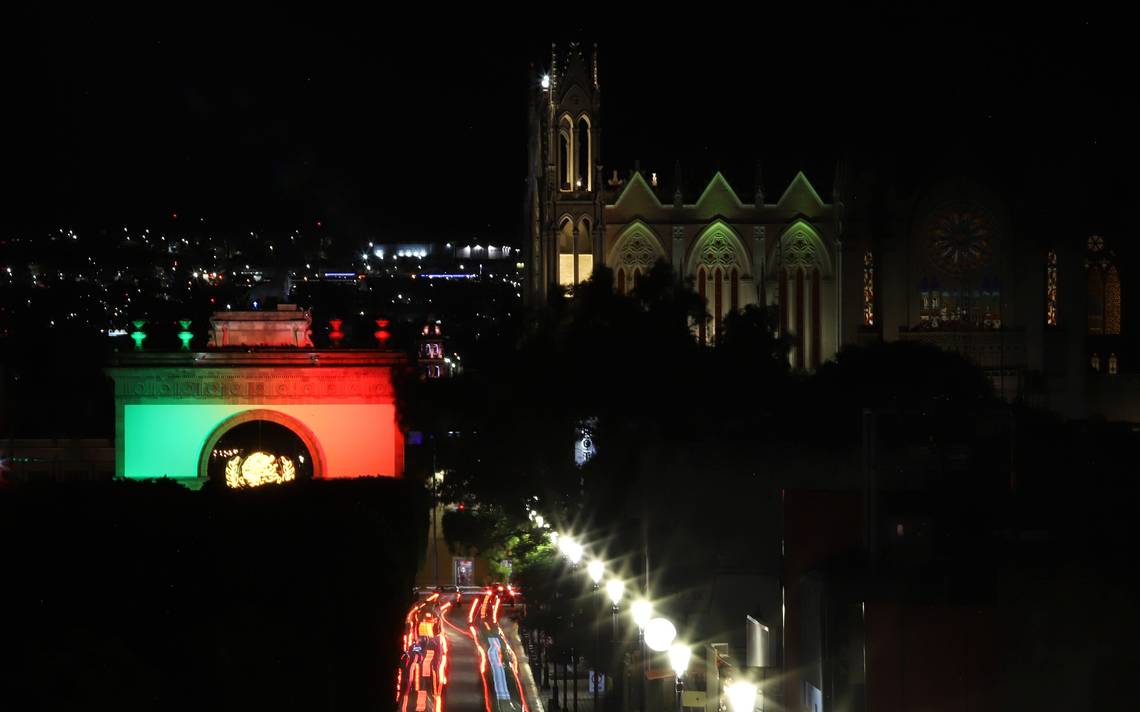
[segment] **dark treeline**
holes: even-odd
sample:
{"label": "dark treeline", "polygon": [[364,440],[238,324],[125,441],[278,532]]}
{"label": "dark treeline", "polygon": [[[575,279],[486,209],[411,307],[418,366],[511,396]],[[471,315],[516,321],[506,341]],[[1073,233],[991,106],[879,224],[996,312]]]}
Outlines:
{"label": "dark treeline", "polygon": [[258,492],[190,491],[170,482],[24,487],[0,491],[0,525],[6,553],[0,598],[5,618],[0,699],[6,709],[302,709],[375,710],[391,708],[402,623],[425,538],[425,504],[420,487],[406,481],[374,480],[302,482]]}

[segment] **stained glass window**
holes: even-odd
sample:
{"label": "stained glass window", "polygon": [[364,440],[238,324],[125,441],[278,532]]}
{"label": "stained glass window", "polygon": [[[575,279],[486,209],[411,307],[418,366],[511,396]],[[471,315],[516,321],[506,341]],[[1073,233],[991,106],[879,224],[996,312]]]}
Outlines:
{"label": "stained glass window", "polygon": [[1121,331],[1121,286],[1119,274],[1114,262],[1115,256],[1113,251],[1106,249],[1104,238],[1094,235],[1089,238],[1088,245],[1089,252],[1086,261],[1088,300],[1087,309],[1088,334],[1119,335]]}
{"label": "stained glass window", "polygon": [[1046,324],[1049,326],[1057,326],[1057,291],[1058,287],[1057,282],[1057,255],[1054,250],[1050,250],[1047,255],[1046,276]]}
{"label": "stained glass window", "polygon": [[874,271],[874,259],[871,251],[865,251],[863,261],[864,265],[863,270],[863,322],[864,326],[874,326],[875,322],[874,297],[874,291],[875,287],[874,282],[875,278]]}

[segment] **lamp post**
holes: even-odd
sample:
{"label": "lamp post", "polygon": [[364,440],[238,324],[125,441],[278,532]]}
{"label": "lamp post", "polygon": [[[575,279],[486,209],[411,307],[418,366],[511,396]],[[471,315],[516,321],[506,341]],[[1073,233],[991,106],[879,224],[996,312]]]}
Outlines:
{"label": "lamp post", "polygon": [[638,628],[638,641],[641,664],[641,672],[639,710],[645,712],[648,692],[648,659],[645,641],[645,628],[652,616],[653,609],[651,603],[645,599],[638,599],[631,604],[632,617]]}
{"label": "lamp post", "polygon": [[[598,675],[599,663],[599,632],[600,604],[595,608],[594,631],[593,674],[592,687],[594,712],[598,710],[599,679]],[[601,581],[604,575],[604,563],[594,558],[587,566],[588,573],[593,583],[593,590],[595,594],[595,599],[600,586]]]}
{"label": "lamp post", "polygon": [[[570,568],[577,568],[581,561],[581,557],[585,552],[585,547],[569,537],[560,537],[559,542],[559,547],[570,562]],[[575,642],[572,637],[570,641],[570,663],[573,669],[573,712],[578,712],[578,653],[573,646]],[[570,607],[570,629],[575,628],[575,619],[578,606],[577,602]],[[565,692],[563,688],[561,696],[565,697]],[[576,634],[571,632],[571,636]]]}
{"label": "lamp post", "polygon": [[729,699],[732,712],[753,712],[757,695],[757,686],[749,681],[735,681],[724,689]]}
{"label": "lamp post", "polygon": [[618,618],[619,604],[624,594],[625,585],[623,581],[616,579],[612,579],[606,583],[607,594],[612,603],[613,638],[616,643],[618,637]]}
{"label": "lamp post", "polygon": [[[610,579],[606,584],[606,593],[611,602],[612,624],[612,638],[614,649],[612,669],[608,671],[615,682],[614,690],[616,694],[620,660],[618,653],[620,646],[618,623],[619,605],[624,594],[625,584],[621,579]],[[621,698],[616,701],[620,704]]]}
{"label": "lamp post", "polygon": [[[654,652],[667,652],[676,637],[676,628],[667,618],[657,617],[649,620],[645,625],[644,638],[645,645]],[[646,697],[646,709],[648,709],[648,702]]]}
{"label": "lamp post", "polygon": [[682,712],[682,699],[684,686],[683,679],[686,670],[691,656],[691,651],[688,646],[680,643],[675,643],[669,649],[668,653],[671,665],[676,675],[676,712]]}

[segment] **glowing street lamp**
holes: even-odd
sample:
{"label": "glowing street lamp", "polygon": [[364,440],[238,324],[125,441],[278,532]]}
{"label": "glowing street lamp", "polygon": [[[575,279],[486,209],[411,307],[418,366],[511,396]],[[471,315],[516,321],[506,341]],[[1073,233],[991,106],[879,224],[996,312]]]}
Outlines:
{"label": "glowing street lamp", "polygon": [[649,619],[645,627],[645,641],[647,646],[652,650],[656,652],[663,652],[667,651],[674,640],[677,632],[675,627],[672,622],[667,619],[660,617]]}
{"label": "glowing street lamp", "polygon": [[682,703],[684,685],[683,678],[691,657],[691,651],[688,646],[680,643],[675,643],[669,648],[668,655],[670,661],[670,665],[676,674],[676,708],[677,712],[682,712],[683,708]]}
{"label": "glowing street lamp", "polygon": [[624,582],[618,579],[612,579],[606,583],[607,596],[611,599],[615,612],[624,594],[625,586]]}
{"label": "glowing street lamp", "polygon": [[638,627],[638,647],[640,655],[642,671],[641,677],[641,693],[639,710],[643,712],[646,708],[646,700],[648,696],[648,680],[649,664],[645,630],[653,615],[653,606],[647,599],[641,598],[634,601],[630,607],[633,620]]}
{"label": "glowing street lamp", "polygon": [[540,82],[543,89],[550,89],[551,80],[549,74],[544,74],[541,78]]}
{"label": "glowing street lamp", "polygon": [[632,617],[636,625],[643,631],[652,616],[653,608],[651,603],[645,599],[638,599],[631,604],[631,611]]}
{"label": "glowing street lamp", "polygon": [[682,677],[687,669],[691,656],[691,650],[688,646],[681,643],[675,643],[668,649],[668,655],[670,662],[672,668],[678,677]]}
{"label": "glowing street lamp", "polygon": [[757,686],[750,682],[744,680],[731,683],[725,688],[730,704],[732,712],[753,712],[755,705],[757,694]]}
{"label": "glowing street lamp", "polygon": [[567,558],[574,567],[579,564],[582,558],[584,551],[583,546],[572,539],[564,536],[559,538],[559,547],[562,552]]}
{"label": "glowing street lamp", "polygon": [[594,585],[595,591],[599,586],[604,574],[604,563],[596,558],[588,563],[587,567],[587,571]]}

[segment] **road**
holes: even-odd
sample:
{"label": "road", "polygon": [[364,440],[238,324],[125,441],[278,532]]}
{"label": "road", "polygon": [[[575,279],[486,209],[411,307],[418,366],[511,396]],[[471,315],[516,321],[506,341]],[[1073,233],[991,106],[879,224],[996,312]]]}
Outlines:
{"label": "road", "polygon": [[505,599],[495,592],[487,591],[476,595],[435,594],[417,602],[408,613],[403,664],[399,676],[399,712],[542,712],[541,704],[533,704],[536,693],[527,663],[521,656],[521,649],[514,624],[499,615],[508,613]]}

